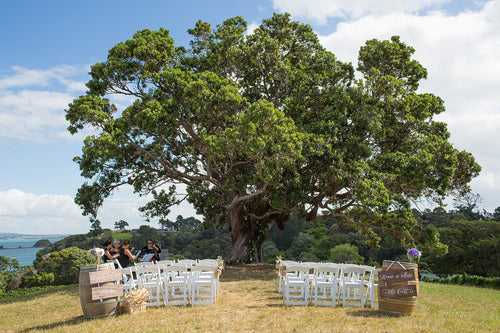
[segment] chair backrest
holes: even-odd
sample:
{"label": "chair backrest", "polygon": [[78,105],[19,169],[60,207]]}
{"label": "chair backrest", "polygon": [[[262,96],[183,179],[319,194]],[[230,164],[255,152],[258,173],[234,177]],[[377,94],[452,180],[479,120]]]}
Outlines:
{"label": "chair backrest", "polygon": [[122,269],[122,267],[118,259],[112,259],[112,261],[115,265],[115,268],[120,269]]}
{"label": "chair backrest", "polygon": [[338,278],[339,276],[340,271],[340,267],[336,266],[318,266],[314,268],[314,272],[315,276],[318,275],[324,275],[333,277]]}
{"label": "chair backrest", "polygon": [[215,259],[203,259],[198,261],[197,265],[211,265],[215,266],[217,264],[217,260]]}
{"label": "chair backrest", "polygon": [[124,284],[125,283],[135,280],[134,279],[131,267],[121,268],[123,280]]}
{"label": "chair backrest", "polygon": [[300,278],[307,278],[307,276],[309,272],[309,267],[304,265],[299,265],[295,264],[297,265],[287,265],[286,268],[287,275],[290,274],[292,274]]}
{"label": "chair backrest", "polygon": [[151,266],[155,264],[152,262],[147,261],[145,262],[141,262],[135,263],[135,266],[138,267]]}
{"label": "chair backrest", "polygon": [[178,264],[174,264],[172,265],[163,267],[163,271],[164,277],[167,282],[173,279],[181,278],[186,280],[189,278],[188,269],[186,265]]}
{"label": "chair backrest", "polygon": [[156,266],[150,265],[152,266],[147,266],[137,267],[136,269],[136,273],[138,281],[139,287],[143,283],[148,283],[152,282],[157,281],[160,279],[160,268]]}
{"label": "chair backrest", "polygon": [[364,281],[364,279],[366,271],[364,267],[356,266],[344,266],[342,271],[343,279],[347,281],[354,281],[352,280],[360,281]]}
{"label": "chair backrest", "polygon": [[210,280],[214,279],[214,266],[210,265],[197,265],[192,267],[191,266],[192,277],[194,280],[202,278],[205,279],[210,279]]}
{"label": "chair backrest", "polygon": [[173,264],[173,261],[171,260],[160,260],[159,262],[158,260],[156,264],[159,265],[168,266]]}
{"label": "chair backrest", "polygon": [[177,263],[181,264],[185,264],[189,266],[195,266],[196,264],[196,260],[190,259],[181,259],[183,260],[178,260]]}

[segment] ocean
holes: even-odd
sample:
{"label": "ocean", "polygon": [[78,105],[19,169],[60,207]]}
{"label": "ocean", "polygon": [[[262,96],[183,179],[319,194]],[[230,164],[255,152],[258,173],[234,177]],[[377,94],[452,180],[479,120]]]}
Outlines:
{"label": "ocean", "polygon": [[12,259],[17,259],[20,266],[27,266],[32,265],[36,257],[36,253],[43,248],[34,248],[32,247],[38,240],[43,239],[48,239],[52,243],[63,239],[62,237],[54,238],[45,238],[42,236],[41,238],[25,239],[0,239],[0,246],[3,246],[4,249],[0,249],[0,255]]}

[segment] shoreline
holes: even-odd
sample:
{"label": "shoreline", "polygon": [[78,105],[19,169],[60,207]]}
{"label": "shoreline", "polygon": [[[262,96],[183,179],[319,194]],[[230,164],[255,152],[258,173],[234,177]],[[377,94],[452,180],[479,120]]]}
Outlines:
{"label": "shoreline", "polygon": [[9,248],[4,247],[0,248],[0,250],[6,250],[21,249],[26,249],[39,248],[41,249],[46,247],[36,247],[32,246],[32,247],[7,247]]}

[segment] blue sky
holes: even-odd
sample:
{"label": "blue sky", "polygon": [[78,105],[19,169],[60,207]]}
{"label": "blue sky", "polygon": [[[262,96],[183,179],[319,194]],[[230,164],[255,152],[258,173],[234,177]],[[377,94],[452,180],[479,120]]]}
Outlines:
{"label": "blue sky", "polygon": [[[358,50],[368,38],[388,39],[393,35],[400,35],[402,40],[416,49],[415,58],[429,70],[428,80],[421,85],[421,91],[434,93],[444,99],[447,110],[439,119],[447,122],[455,148],[471,152],[483,168],[481,175],[472,182],[472,191],[482,196],[481,208],[491,212],[500,205],[500,152],[497,144],[500,140],[500,60],[500,1],[440,0],[364,0],[352,1],[330,0],[182,1],[14,1],[0,0],[0,152],[0,231],[5,232],[34,233],[78,233],[88,231],[89,223],[73,202],[73,197],[82,182],[77,165],[71,159],[81,152],[82,136],[70,137],[64,117],[64,110],[72,99],[84,93],[90,65],[104,61],[111,46],[130,38],[137,30],[167,28],[178,45],[188,45],[189,37],[186,31],[200,19],[215,25],[230,17],[240,15],[253,27],[276,12],[290,12],[294,19],[311,24],[325,47],[335,53],[340,60],[355,63]],[[125,218],[133,227],[145,223],[136,210],[144,199],[138,199],[125,188],[105,202],[99,217],[105,227],[113,228],[114,221]],[[179,215],[190,216],[194,213],[188,206],[173,208],[172,219]]]}

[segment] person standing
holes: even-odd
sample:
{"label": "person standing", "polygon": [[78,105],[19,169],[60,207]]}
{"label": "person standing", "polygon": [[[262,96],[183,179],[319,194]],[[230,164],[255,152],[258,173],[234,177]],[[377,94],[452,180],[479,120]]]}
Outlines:
{"label": "person standing", "polygon": [[124,239],[122,242],[123,244],[119,252],[119,257],[118,259],[122,268],[128,267],[130,264],[130,260],[135,260],[135,256],[131,253],[129,249],[130,245],[130,241],[128,239]]}
{"label": "person standing", "polygon": [[106,240],[103,245],[105,251],[103,257],[103,262],[106,262],[104,263],[111,261],[111,260],[119,258],[119,253],[115,252],[112,252],[112,244],[111,240]]}

